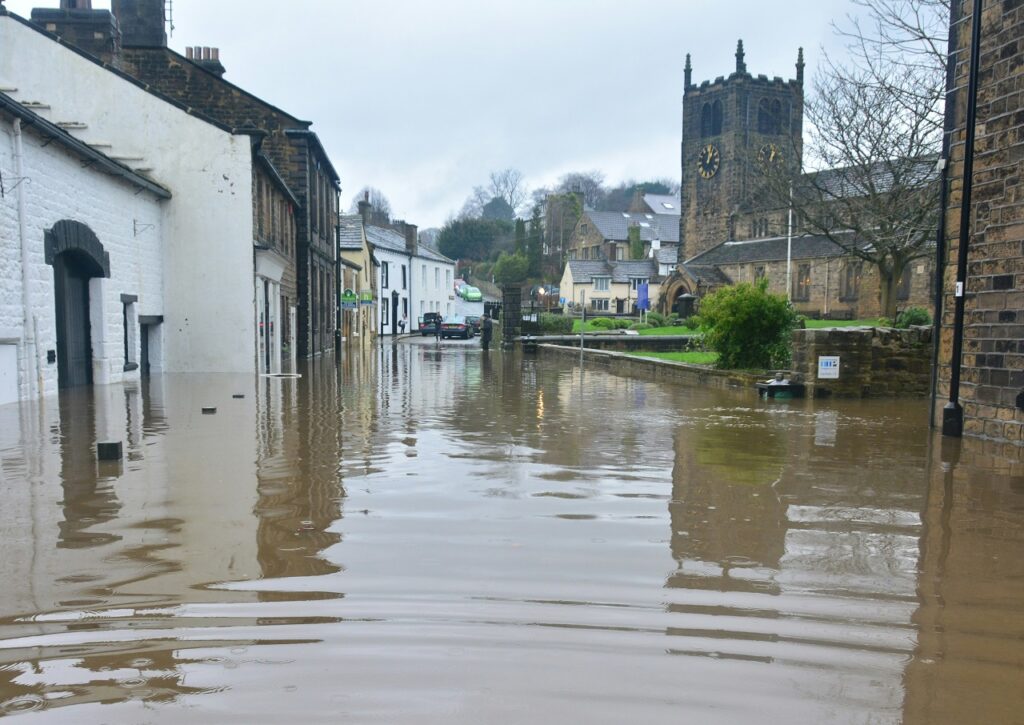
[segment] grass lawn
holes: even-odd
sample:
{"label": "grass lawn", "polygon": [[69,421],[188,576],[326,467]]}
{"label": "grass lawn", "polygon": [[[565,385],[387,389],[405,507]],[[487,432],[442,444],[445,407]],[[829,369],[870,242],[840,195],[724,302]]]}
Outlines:
{"label": "grass lawn", "polygon": [[873,319],[851,320],[816,320],[806,319],[805,324],[807,329],[816,329],[836,327],[867,326],[890,326],[888,320]]}
{"label": "grass lawn", "polygon": [[718,354],[714,352],[692,351],[690,352],[632,352],[626,353],[632,356],[650,358],[701,365],[712,365],[716,363],[718,358]]}

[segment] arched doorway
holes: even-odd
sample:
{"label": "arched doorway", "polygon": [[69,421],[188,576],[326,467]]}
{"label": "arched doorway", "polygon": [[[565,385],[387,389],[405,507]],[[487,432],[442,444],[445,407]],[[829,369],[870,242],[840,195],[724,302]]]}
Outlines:
{"label": "arched doorway", "polygon": [[44,249],[46,262],[54,267],[58,379],[58,388],[70,388],[92,384],[92,333],[90,321],[90,307],[89,284],[92,277],[110,277],[109,256],[93,232],[85,224],[66,220],[58,223],[45,233]]}

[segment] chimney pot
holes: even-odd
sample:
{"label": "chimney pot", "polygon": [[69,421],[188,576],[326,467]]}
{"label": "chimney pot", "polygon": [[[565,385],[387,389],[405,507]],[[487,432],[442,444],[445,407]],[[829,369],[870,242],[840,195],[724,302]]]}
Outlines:
{"label": "chimney pot", "polygon": [[211,58],[211,51],[209,47],[203,47],[203,60],[210,60]]}
{"label": "chimney pot", "polygon": [[219,61],[219,48],[212,48],[212,59],[215,61]]}
{"label": "chimney pot", "polygon": [[186,59],[191,60],[193,60],[194,56],[193,52],[193,48],[190,46],[186,48]]}

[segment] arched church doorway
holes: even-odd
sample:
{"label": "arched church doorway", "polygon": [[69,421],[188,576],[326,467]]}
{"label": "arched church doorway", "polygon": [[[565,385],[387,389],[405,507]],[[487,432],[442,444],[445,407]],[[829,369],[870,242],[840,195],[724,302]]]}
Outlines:
{"label": "arched church doorway", "polygon": [[109,277],[109,257],[95,235],[86,225],[71,221],[61,221],[45,234],[45,260],[54,267],[58,379],[58,388],[70,388],[92,384],[92,333],[90,321],[90,279],[98,277]]}

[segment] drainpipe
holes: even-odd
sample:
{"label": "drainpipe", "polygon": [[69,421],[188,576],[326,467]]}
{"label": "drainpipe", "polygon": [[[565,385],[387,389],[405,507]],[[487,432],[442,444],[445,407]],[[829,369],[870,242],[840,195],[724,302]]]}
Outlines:
{"label": "drainpipe", "polygon": [[22,126],[21,119],[17,118],[13,120],[13,132],[15,175],[20,181],[17,198],[18,224],[21,254],[23,321],[23,355],[25,363],[25,373],[28,390],[28,398],[33,397],[32,381],[34,372],[36,380],[36,390],[41,394],[43,386],[36,345],[35,326],[31,306],[29,262],[30,254],[27,226],[27,214],[25,192],[26,183],[24,168]]}
{"label": "drainpipe", "polygon": [[964,154],[963,182],[956,281],[949,400],[943,410],[942,434],[946,436],[961,437],[963,433],[963,409],[959,402],[959,395],[962,361],[966,286],[969,250],[972,194],[973,188],[973,169],[977,107],[977,81],[980,52],[982,0],[974,0],[966,116],[966,134]]}
{"label": "drainpipe", "polygon": [[933,286],[933,308],[935,312],[933,324],[932,374],[929,413],[930,426],[933,430],[936,426],[936,410],[938,401],[939,361],[944,300],[944,278],[946,266],[947,210],[949,190],[949,164],[951,139],[955,129],[955,63],[950,60],[954,57],[956,48],[956,28],[957,22],[951,14],[948,40],[946,78],[945,113],[941,154],[937,165],[940,175],[939,200],[939,216],[936,238],[937,242]]}

